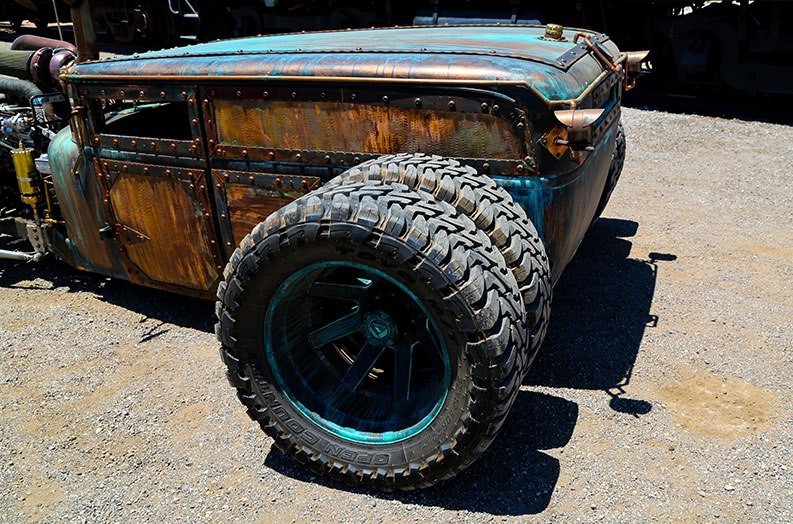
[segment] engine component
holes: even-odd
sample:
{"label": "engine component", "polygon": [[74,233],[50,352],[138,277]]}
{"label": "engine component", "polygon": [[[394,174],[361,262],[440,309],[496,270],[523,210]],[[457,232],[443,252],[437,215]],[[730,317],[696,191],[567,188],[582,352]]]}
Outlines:
{"label": "engine component", "polygon": [[38,214],[41,202],[41,180],[38,171],[36,170],[33,158],[33,148],[26,147],[20,142],[19,147],[11,151],[22,201],[31,207],[34,213],[34,217],[38,218]]}
{"label": "engine component", "polygon": [[0,119],[0,139],[11,147],[17,144],[22,144],[27,147],[31,147],[35,145],[35,136],[36,132],[33,118],[27,114],[21,113],[16,113],[11,116]]}
{"label": "engine component", "polygon": [[58,49],[66,49],[71,51],[76,55],[78,49],[74,45],[68,42],[35,35],[26,34],[18,37],[13,41],[10,47],[11,50],[36,50],[44,47],[48,47]]}
{"label": "engine component", "polygon": [[49,162],[49,157],[47,153],[45,153],[35,159],[34,161],[37,171],[44,177],[52,175],[52,170],[51,166]]}

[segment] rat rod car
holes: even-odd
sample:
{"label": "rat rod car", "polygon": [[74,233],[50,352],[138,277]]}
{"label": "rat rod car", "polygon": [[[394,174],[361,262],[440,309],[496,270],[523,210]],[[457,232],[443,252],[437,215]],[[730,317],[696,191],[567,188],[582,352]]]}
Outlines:
{"label": "rat rod car", "polygon": [[229,380],[250,414],[282,449],[315,471],[347,482],[387,490],[428,486],[461,471],[487,448],[503,423],[547,329],[552,288],[590,226],[603,209],[620,174],[625,146],[619,120],[623,87],[631,82],[641,56],[621,53],[606,35],[556,26],[477,26],[400,28],[278,35],[217,42],[97,61],[89,24],[78,22],[76,53],[66,44],[2,53],[2,65],[44,88],[5,82],[10,98],[1,105],[4,141],[17,175],[5,184],[0,232],[31,240],[33,252],[2,250],[1,258],[33,261],[47,252],[79,268],[174,292],[218,300],[216,330]]}

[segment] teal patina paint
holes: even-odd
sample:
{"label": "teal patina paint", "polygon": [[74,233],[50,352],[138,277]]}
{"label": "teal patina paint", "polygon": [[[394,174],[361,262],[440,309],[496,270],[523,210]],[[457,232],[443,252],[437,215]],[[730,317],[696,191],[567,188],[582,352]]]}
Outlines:
{"label": "teal patina paint", "polygon": [[[72,138],[71,129],[67,127],[60,131],[50,143],[48,150],[48,156],[52,174],[53,183],[69,230],[70,246],[81,245],[85,243],[83,232],[80,227],[75,227],[77,216],[73,216],[77,200],[82,199],[79,190],[80,177],[72,179],[71,173],[79,158],[79,148]],[[73,249],[75,260],[82,268],[90,267],[90,262],[81,255],[78,249]]]}
{"label": "teal patina paint", "polygon": [[[342,32],[307,33],[254,37],[214,42],[75,65],[70,78],[78,82],[81,77],[100,75],[111,81],[113,76],[163,77],[198,76],[221,79],[227,76],[260,77],[264,80],[286,77],[310,80],[317,77],[374,78],[413,81],[450,81],[459,80],[529,85],[548,100],[566,100],[578,97],[590,83],[602,70],[601,64],[589,54],[571,64],[557,61],[577,45],[572,43],[573,31],[566,32],[566,42],[542,40],[544,26],[503,26],[398,28]],[[614,44],[607,40],[603,46],[616,52]]]}
{"label": "teal patina paint", "polygon": [[177,50],[169,49],[142,54],[139,58],[155,58],[180,55],[233,54],[237,51],[256,53],[267,52],[294,52],[298,49],[305,52],[323,52],[331,49],[350,52],[361,50],[379,52],[397,51],[413,54],[429,51],[435,53],[493,52],[497,54],[507,54],[533,61],[541,60],[552,61],[573,47],[571,40],[573,32],[567,31],[567,41],[553,41],[542,38],[545,30],[545,26],[454,26],[436,27],[423,27],[362,30],[339,32],[335,31],[264,36],[218,41],[189,46]]}
{"label": "teal patina paint", "polygon": [[109,249],[106,242],[99,237],[99,229],[107,223],[93,165],[93,159],[86,154],[81,156],[79,146],[74,142],[70,128],[66,127],[57,134],[48,147],[48,156],[59,207],[67,226],[68,234],[68,244],[71,248],[71,253],[78,268],[93,271],[120,278],[128,278],[127,273],[116,252]]}
{"label": "teal patina paint", "polygon": [[494,181],[509,192],[515,202],[523,208],[534,225],[544,242],[550,241],[545,233],[545,213],[553,201],[554,197],[554,189],[549,187],[547,179],[540,177],[515,177],[493,176]]}

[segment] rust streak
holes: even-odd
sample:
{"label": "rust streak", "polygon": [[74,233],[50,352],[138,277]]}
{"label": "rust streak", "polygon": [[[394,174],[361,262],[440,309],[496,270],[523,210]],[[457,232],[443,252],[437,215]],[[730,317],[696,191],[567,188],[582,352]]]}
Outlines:
{"label": "rust streak", "polygon": [[124,246],[130,260],[152,280],[202,290],[210,289],[218,278],[200,208],[181,183],[170,178],[149,176],[140,176],[122,173],[112,186],[110,195],[114,211],[118,222],[144,234],[151,239],[134,244]]}
{"label": "rust streak", "polygon": [[507,159],[522,158],[521,145],[508,121],[488,114],[467,113],[336,102],[273,101],[265,102],[254,100],[219,100],[215,102],[218,136],[220,141],[225,145],[304,150],[343,151],[386,154],[410,151],[454,157]]}
{"label": "rust streak", "polygon": [[241,184],[227,184],[226,192],[234,242],[238,246],[242,240],[257,224],[266,219],[269,215],[288,203],[302,195],[303,191],[296,190],[292,191],[282,191]]}

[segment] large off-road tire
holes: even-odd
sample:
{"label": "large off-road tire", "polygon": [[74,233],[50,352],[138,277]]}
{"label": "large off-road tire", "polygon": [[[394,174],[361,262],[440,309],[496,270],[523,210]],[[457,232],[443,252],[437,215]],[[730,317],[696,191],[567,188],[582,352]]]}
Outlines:
{"label": "large off-road tire", "polygon": [[624,163],[626,151],[626,141],[622,122],[619,122],[616,133],[615,144],[615,148],[613,153],[605,186],[595,215],[592,222],[593,223],[600,217],[606,206],[620,177]]}
{"label": "large off-road tire", "polygon": [[515,277],[521,292],[527,314],[528,343],[523,349],[524,374],[528,369],[544,339],[549,321],[552,292],[552,282],[548,259],[540,236],[524,210],[514,202],[510,194],[489,177],[478,173],[473,167],[462,165],[456,160],[422,154],[400,154],[384,156],[365,162],[349,170],[332,181],[330,185],[345,183],[352,181],[365,181],[385,183],[402,183],[413,189],[428,192],[437,199],[453,205],[458,213],[468,216],[489,238],[500,251]]}
{"label": "large off-road tire", "polygon": [[281,448],[314,471],[346,482],[386,490],[424,487],[452,476],[475,460],[493,440],[519,390],[522,364],[520,348],[525,344],[525,315],[517,284],[498,250],[470,219],[455,212],[452,206],[400,184],[366,184],[361,182],[322,188],[280,209],[247,235],[227,265],[218,293],[216,329],[229,379],[249,413]]}

